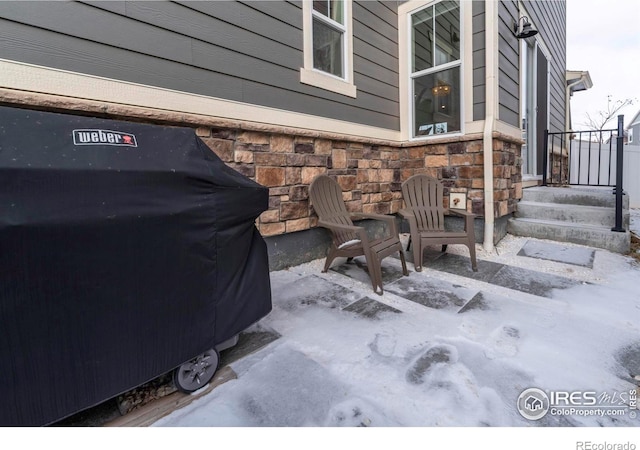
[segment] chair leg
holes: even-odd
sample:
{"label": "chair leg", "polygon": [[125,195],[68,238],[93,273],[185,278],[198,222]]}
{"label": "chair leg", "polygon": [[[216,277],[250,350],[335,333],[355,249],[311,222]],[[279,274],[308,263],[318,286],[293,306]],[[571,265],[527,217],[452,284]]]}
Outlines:
{"label": "chair leg", "polygon": [[411,236],[409,236],[409,238],[406,251],[410,251],[411,246],[412,242]]}
{"label": "chair leg", "polygon": [[404,250],[403,252],[402,247],[400,244],[399,253],[399,254],[402,266],[404,276],[408,276],[408,272],[405,259]]}
{"label": "chair leg", "polygon": [[381,270],[381,263],[377,255],[373,254],[366,254],[365,257],[367,264],[368,269],[374,292],[379,295],[383,295],[382,279]]}
{"label": "chair leg", "polygon": [[321,272],[326,273],[327,272],[331,264],[335,258],[336,257],[337,249],[332,245],[329,250],[326,259],[325,263],[324,268]]}
{"label": "chair leg", "polygon": [[475,246],[475,242],[469,242],[468,246],[469,250],[472,268],[473,271],[476,272],[478,271],[477,266],[476,253]]}
{"label": "chair leg", "polygon": [[416,243],[414,243],[414,265],[415,269],[418,273],[422,271],[422,264],[423,248],[421,240],[418,239]]}

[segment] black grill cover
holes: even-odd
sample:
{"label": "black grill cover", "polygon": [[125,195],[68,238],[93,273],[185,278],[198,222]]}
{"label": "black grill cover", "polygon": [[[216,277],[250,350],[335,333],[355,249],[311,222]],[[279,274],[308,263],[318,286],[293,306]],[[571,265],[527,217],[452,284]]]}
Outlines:
{"label": "black grill cover", "polygon": [[158,126],[0,107],[0,374],[0,426],[45,425],[107,400],[165,373],[242,331],[271,311],[271,296],[266,245],[255,226],[255,218],[268,207],[268,190],[226,166],[190,129]]}

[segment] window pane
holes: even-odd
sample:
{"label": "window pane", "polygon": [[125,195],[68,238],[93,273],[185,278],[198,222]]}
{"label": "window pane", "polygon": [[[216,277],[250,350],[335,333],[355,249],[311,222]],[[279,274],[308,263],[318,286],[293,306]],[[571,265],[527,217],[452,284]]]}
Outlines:
{"label": "window pane", "polygon": [[417,13],[412,15],[412,72],[418,72],[433,67],[433,8],[429,7]]}
{"label": "window pane", "polygon": [[460,9],[458,1],[444,1],[422,10],[412,15],[412,73],[417,72],[460,59]]}
{"label": "window pane", "polygon": [[313,0],[313,9],[327,17],[328,17],[337,22],[344,25],[343,18],[343,0]]}
{"label": "window pane", "polygon": [[335,30],[319,20],[314,19],[313,24],[313,40],[314,62],[314,68],[327,72],[342,78],[344,77],[343,72],[342,37],[342,32]]}
{"label": "window pane", "polygon": [[460,67],[449,69],[415,78],[413,87],[414,99],[414,136],[422,136],[457,132],[461,131],[460,124]]}
{"label": "window pane", "polygon": [[327,0],[314,0],[313,3],[313,9],[318,12],[328,17],[329,17],[329,1]]}
{"label": "window pane", "polygon": [[439,65],[460,59],[460,9],[458,3],[453,1],[445,1],[435,5],[436,17],[436,58],[435,65]]}

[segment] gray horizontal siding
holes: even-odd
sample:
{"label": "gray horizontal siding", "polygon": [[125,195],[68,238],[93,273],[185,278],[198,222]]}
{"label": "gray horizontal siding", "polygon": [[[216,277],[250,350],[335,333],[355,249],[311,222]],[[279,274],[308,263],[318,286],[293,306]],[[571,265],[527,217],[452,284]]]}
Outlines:
{"label": "gray horizontal siding", "polygon": [[[176,2],[176,4],[204,13],[211,19],[210,26],[215,27],[218,21],[228,22],[238,28],[250,31],[256,35],[303,51],[303,42],[301,38],[302,28],[302,11],[300,6],[289,2],[247,2],[243,3],[234,1],[187,1],[185,2]],[[284,22],[257,9],[259,3],[264,3],[263,10],[267,7],[276,7],[281,10],[286,10],[290,16],[288,21]],[[164,8],[164,2],[152,2],[156,8]],[[127,2],[127,5],[139,3],[145,2]]]}
{"label": "gray horizontal siding", "polygon": [[117,79],[128,79],[124,75],[130,73],[134,67],[137,75],[128,81],[144,80],[146,84],[207,95],[212,86],[216,86],[216,91],[223,92],[225,98],[241,101],[242,97],[242,80],[227,75],[216,73],[186,65],[124,50],[93,42],[73,39],[61,34],[13,22],[0,19],[0,57],[11,60],[22,61],[39,65]]}
{"label": "gray horizontal siding", "polygon": [[0,2],[0,58],[13,60],[204,95],[360,123],[393,130],[399,130],[397,16],[395,2],[370,2],[354,3],[354,81],[359,91],[356,99],[299,83],[299,70],[303,63],[302,11],[300,2],[268,1],[233,2],[229,1],[203,2],[103,2]]}
{"label": "gray horizontal siding", "polygon": [[[549,107],[550,125],[551,130],[564,130],[565,104],[566,39],[566,5],[564,1],[554,0],[547,1],[526,1],[525,5],[533,25],[538,29],[539,35],[535,38],[541,41],[550,52],[550,70],[549,87],[550,103]],[[513,22],[518,19],[518,6],[516,0],[502,0],[499,5],[499,119],[519,128],[519,43],[512,30]]]}
{"label": "gray horizontal siding", "polygon": [[85,3],[99,7],[122,15],[126,15],[126,0],[88,0],[83,3]]}
{"label": "gray horizontal siding", "polygon": [[539,31],[539,37],[550,52],[550,78],[549,83],[550,105],[550,131],[563,131],[565,127],[565,112],[566,60],[566,1],[550,0],[548,1],[526,1],[526,6],[533,24]]}
{"label": "gray horizontal siding", "polygon": [[32,25],[39,28],[49,30],[68,37],[78,37],[90,41],[104,44],[116,48],[121,48],[140,53],[152,55],[178,62],[187,64],[191,63],[191,39],[187,37],[119,15],[87,5],[81,3],[61,2],[1,2],[0,7],[0,17],[20,23]]}
{"label": "gray horizontal siding", "polygon": [[[250,0],[248,1],[241,1],[239,2],[271,18],[276,19],[287,25],[292,25],[301,28],[301,24],[290,24],[292,12],[291,7],[300,9],[301,7],[300,3],[279,1],[258,1]],[[284,5],[281,3],[289,3],[289,5]]]}
{"label": "gray horizontal siding", "polygon": [[473,54],[472,58],[473,82],[473,120],[482,120],[485,116],[485,90],[486,80],[485,68],[486,64],[485,53],[486,42],[485,35],[485,2],[476,0],[472,2],[472,48]]}
{"label": "gray horizontal siding", "polygon": [[[376,2],[353,2],[353,13],[354,21],[374,30],[376,35],[384,36],[388,41],[397,45],[398,38],[397,27],[397,23],[390,23],[379,17],[376,13],[383,13],[389,10]],[[391,53],[398,51],[394,49]]]}
{"label": "gray horizontal siding", "polygon": [[499,86],[498,95],[499,108],[498,115],[499,120],[519,128],[520,105],[519,78],[519,43],[512,30],[512,23],[518,19],[518,3],[514,0],[503,0],[499,3],[498,14],[498,31],[499,35],[498,44],[498,62],[499,66],[498,81]]}
{"label": "gray horizontal siding", "polygon": [[395,28],[397,27],[397,13],[399,2],[394,0],[390,1],[383,0],[383,1],[372,2],[370,1],[366,2],[366,6],[368,10],[378,18],[383,21]]}
{"label": "gray horizontal siding", "polygon": [[631,130],[632,138],[633,142],[631,143],[635,146],[640,145],[640,124],[636,124],[629,127],[630,132]]}
{"label": "gray horizontal siding", "polygon": [[398,50],[397,39],[394,40],[392,36],[385,35],[376,30],[374,24],[366,24],[358,20],[354,20],[353,29],[354,36],[356,36],[361,40],[369,43],[377,48],[382,52],[392,55],[397,55]]}
{"label": "gray horizontal siding", "polygon": [[392,86],[397,87],[399,82],[398,73],[398,60],[397,55],[392,55],[382,51],[368,42],[356,37],[354,45],[358,48],[358,53],[353,57],[362,59],[357,63],[357,67],[365,67],[365,62],[368,64],[373,63],[374,66],[370,66],[375,73],[376,79]]}

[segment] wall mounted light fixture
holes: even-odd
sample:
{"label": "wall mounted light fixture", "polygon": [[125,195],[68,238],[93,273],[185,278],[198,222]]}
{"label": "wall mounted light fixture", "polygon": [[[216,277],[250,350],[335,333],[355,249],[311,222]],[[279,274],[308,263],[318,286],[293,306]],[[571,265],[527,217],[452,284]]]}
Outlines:
{"label": "wall mounted light fixture", "polygon": [[538,30],[535,29],[529,20],[528,16],[522,16],[516,23],[514,20],[513,28],[515,36],[519,39],[523,39],[534,36],[534,35],[538,34]]}

